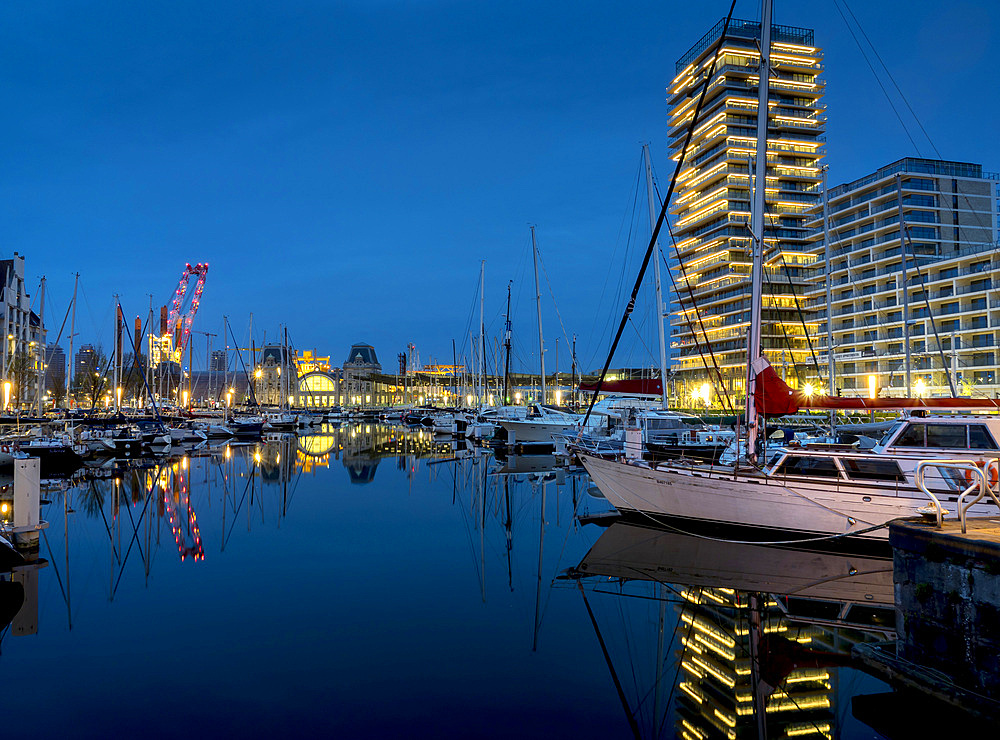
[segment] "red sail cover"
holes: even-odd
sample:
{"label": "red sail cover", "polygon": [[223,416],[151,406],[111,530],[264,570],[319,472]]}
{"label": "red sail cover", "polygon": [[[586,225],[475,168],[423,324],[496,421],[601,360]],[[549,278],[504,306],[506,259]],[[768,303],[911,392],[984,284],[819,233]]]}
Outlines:
{"label": "red sail cover", "polygon": [[[601,393],[610,395],[614,394],[635,396],[639,395],[660,396],[662,392],[662,386],[659,378],[643,378],[639,379],[623,379],[612,381],[605,381],[601,387]],[[593,392],[596,387],[596,383],[580,383],[579,388],[581,392]]]}
{"label": "red sail cover", "polygon": [[882,410],[887,409],[930,409],[943,410],[1000,409],[1000,399],[980,398],[876,398],[825,396],[816,395],[808,396],[802,391],[791,389],[777,374],[772,367],[762,359],[765,366],[757,372],[755,379],[755,407],[758,413],[768,416],[781,416],[795,413],[800,409]]}

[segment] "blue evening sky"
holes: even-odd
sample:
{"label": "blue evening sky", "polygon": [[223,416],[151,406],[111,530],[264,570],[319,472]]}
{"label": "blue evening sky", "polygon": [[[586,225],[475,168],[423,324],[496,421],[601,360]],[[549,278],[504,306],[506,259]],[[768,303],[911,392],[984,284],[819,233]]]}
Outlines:
{"label": "blue evening sky", "polygon": [[[47,275],[46,323],[54,340],[71,296],[74,271],[81,273],[77,341],[111,343],[113,294],[120,293],[126,315],[146,314],[151,293],[156,306],[167,303],[185,262],[209,261],[211,270],[195,328],[219,334],[226,313],[243,343],[252,312],[257,343],[286,325],[295,344],[343,360],[352,341],[372,342],[388,370],[409,341],[417,345],[422,361],[451,361],[451,339],[468,348],[481,259],[486,260],[487,333],[500,332],[507,282],[513,280],[516,365],[535,366],[537,356],[528,224],[535,223],[548,284],[543,286],[548,368],[554,366],[555,338],[560,337],[560,370],[569,371],[567,339],[579,335],[578,355],[587,370],[601,363],[623,302],[621,284],[631,282],[649,233],[643,195],[632,209],[642,141],[651,143],[657,179],[664,192],[672,171],[666,152],[666,93],[677,59],[728,11],[727,2],[459,2],[368,0],[352,2],[55,2],[11,0],[0,9],[2,254],[24,253],[29,286]],[[1000,168],[994,67],[1000,8],[993,0],[851,2],[851,6],[943,157]],[[838,12],[844,0],[777,1],[774,22],[813,28],[826,53],[830,184],[858,177],[901,156],[935,154],[901,101],[896,103],[919,147],[911,144]],[[652,364],[656,355],[648,300],[643,301],[615,363]],[[758,2],[739,1],[736,17],[758,18]],[[196,336],[196,368],[203,364],[205,337]]]}

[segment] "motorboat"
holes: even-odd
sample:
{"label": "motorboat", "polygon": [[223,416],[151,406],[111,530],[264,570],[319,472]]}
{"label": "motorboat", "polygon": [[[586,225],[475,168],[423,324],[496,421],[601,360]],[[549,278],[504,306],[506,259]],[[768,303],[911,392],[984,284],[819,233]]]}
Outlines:
{"label": "motorboat", "polygon": [[499,415],[496,423],[506,431],[506,445],[511,446],[530,444],[556,444],[553,435],[575,427],[582,421],[582,417],[555,406],[538,403],[528,403],[526,412],[523,418],[507,418]]}
{"label": "motorboat", "polygon": [[[964,461],[982,466],[1000,456],[1000,417],[972,415],[909,416],[895,425],[872,451],[862,451],[851,445],[821,444],[783,447],[773,452],[762,468],[647,461],[640,459],[606,460],[581,452],[579,459],[609,502],[619,511],[802,533],[809,535],[852,535],[885,539],[888,531],[884,525],[896,518],[912,516],[932,502],[916,481],[917,466],[923,462]],[[970,486],[971,476],[952,470],[930,467],[923,484],[946,506],[956,506],[960,495]],[[988,499],[969,508],[970,516],[997,515],[997,506]],[[995,474],[988,481],[993,490],[998,487]]]}

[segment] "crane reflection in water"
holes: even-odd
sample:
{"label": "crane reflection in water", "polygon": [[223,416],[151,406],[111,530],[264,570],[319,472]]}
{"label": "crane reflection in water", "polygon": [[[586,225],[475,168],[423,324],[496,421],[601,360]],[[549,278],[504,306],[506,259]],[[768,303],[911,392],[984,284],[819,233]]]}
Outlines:
{"label": "crane reflection in water", "polygon": [[[324,426],[307,435],[274,435],[255,443],[204,446],[164,460],[133,461],[110,469],[91,470],[44,493],[43,516],[50,525],[25,567],[0,575],[0,649],[19,636],[61,630],[60,610],[76,640],[94,639],[96,620],[119,633],[126,629],[101,602],[130,615],[143,595],[197,593],[195,635],[203,617],[220,621],[216,641],[242,623],[277,646],[269,659],[311,681],[330,681],[329,661],[347,661],[340,675],[374,685],[398,674],[415,706],[432,706],[442,694],[493,693],[528,717],[542,705],[577,735],[706,738],[859,736],[858,721],[848,716],[847,702],[862,688],[883,686],[854,670],[849,657],[852,644],[893,637],[891,562],[881,558],[719,542],[641,523],[600,519],[608,504],[590,494],[586,475],[549,455],[505,457],[424,431],[367,423]],[[286,616],[271,609],[290,609],[302,630],[274,631]],[[512,735],[525,728],[517,711],[503,715]],[[284,648],[302,634],[313,635],[305,649]],[[316,659],[318,674],[299,668]],[[469,662],[485,651],[493,662]],[[363,701],[343,685],[340,695]]]}

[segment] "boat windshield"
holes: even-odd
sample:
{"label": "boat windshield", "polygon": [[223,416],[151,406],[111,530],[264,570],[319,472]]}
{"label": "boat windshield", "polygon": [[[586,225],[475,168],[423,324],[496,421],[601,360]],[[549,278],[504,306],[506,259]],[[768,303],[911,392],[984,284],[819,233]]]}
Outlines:
{"label": "boat windshield", "polygon": [[893,424],[883,436],[879,442],[879,446],[886,446],[888,443],[905,422],[903,421],[898,421]]}

